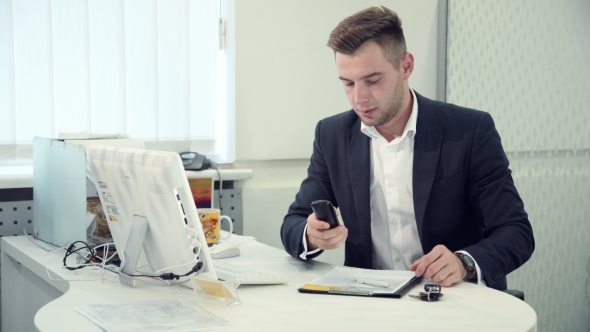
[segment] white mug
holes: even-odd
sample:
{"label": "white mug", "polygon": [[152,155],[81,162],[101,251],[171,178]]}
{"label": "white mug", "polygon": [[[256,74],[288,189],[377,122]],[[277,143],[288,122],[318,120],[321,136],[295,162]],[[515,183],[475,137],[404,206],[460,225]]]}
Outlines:
{"label": "white mug", "polygon": [[[232,234],[233,230],[233,223],[230,217],[225,215],[221,215],[220,209],[210,208],[205,208],[203,209],[198,209],[198,215],[201,222],[204,234],[206,238],[208,244],[218,244],[220,241],[220,239],[227,239]],[[221,221],[225,219],[228,221],[229,227],[229,234],[225,237],[220,237]]]}

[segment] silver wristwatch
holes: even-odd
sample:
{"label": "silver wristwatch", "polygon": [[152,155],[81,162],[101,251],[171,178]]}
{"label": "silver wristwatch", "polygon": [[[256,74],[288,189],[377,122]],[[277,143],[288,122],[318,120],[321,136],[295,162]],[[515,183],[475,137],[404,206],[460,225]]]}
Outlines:
{"label": "silver wristwatch", "polygon": [[454,254],[459,258],[463,265],[463,266],[467,272],[466,277],[462,280],[467,280],[472,278],[476,273],[476,269],[474,260],[468,255],[459,252]]}

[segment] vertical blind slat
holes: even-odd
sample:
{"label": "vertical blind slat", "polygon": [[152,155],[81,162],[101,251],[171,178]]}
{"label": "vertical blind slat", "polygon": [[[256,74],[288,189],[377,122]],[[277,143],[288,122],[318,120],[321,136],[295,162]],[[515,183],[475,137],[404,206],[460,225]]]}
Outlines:
{"label": "vertical blind slat", "polygon": [[155,0],[125,0],[125,29],[126,41],[125,45],[126,65],[126,77],[128,134],[132,137],[141,137],[147,140],[156,140],[158,136],[158,87],[157,64],[157,20],[157,8]]}
{"label": "vertical blind slat", "polygon": [[89,1],[89,43],[90,65],[90,85],[91,125],[90,131],[102,133],[126,132],[124,117],[125,113],[125,73],[124,46],[123,9],[122,3],[117,1]]}
{"label": "vertical blind slat", "polygon": [[85,128],[89,122],[89,93],[88,50],[88,11],[87,2],[75,0],[60,0],[52,2],[53,62],[54,105],[56,132],[74,132],[81,128]]}
{"label": "vertical blind slat", "polygon": [[0,116],[2,120],[0,123],[0,144],[14,144],[16,135],[15,128],[16,119],[15,108],[14,71],[14,60],[12,8],[12,0],[0,1],[0,50],[5,50],[0,53]]}
{"label": "vertical blind slat", "polygon": [[14,39],[15,105],[17,116],[15,123],[16,143],[23,143],[30,142],[35,135],[50,137],[54,135],[54,130],[52,60],[51,22],[51,4],[49,0],[39,0],[35,1],[13,1],[13,19]]}
{"label": "vertical blind slat", "polygon": [[189,139],[188,114],[189,67],[188,50],[188,0],[167,0],[158,2],[158,61],[159,125],[159,139],[171,139],[173,134],[184,139]]}
{"label": "vertical blind slat", "polygon": [[190,25],[189,29],[190,57],[190,115],[190,139],[215,139],[217,105],[216,98],[204,98],[201,96],[216,96],[218,88],[217,69],[217,65],[202,65],[204,64],[217,64],[218,50],[218,3],[214,1],[195,2],[193,0],[190,4]]}

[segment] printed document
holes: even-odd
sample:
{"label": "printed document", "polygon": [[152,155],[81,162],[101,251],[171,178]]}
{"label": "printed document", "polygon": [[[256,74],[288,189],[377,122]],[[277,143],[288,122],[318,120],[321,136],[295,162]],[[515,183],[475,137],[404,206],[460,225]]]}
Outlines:
{"label": "printed document", "polygon": [[364,269],[348,267],[336,267],[322,276],[300,287],[299,291],[306,292],[324,292],[336,294],[354,295],[383,296],[391,295],[402,296],[407,290],[420,282],[422,278],[416,278],[414,272],[410,271]]}

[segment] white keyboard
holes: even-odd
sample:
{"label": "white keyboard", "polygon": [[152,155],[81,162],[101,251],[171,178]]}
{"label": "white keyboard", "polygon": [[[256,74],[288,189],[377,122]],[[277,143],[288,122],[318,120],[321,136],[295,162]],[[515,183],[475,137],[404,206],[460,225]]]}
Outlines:
{"label": "white keyboard", "polygon": [[287,283],[287,279],[283,277],[276,275],[257,271],[247,267],[240,266],[221,260],[213,260],[213,263],[218,279],[234,282],[236,284],[282,284]]}

